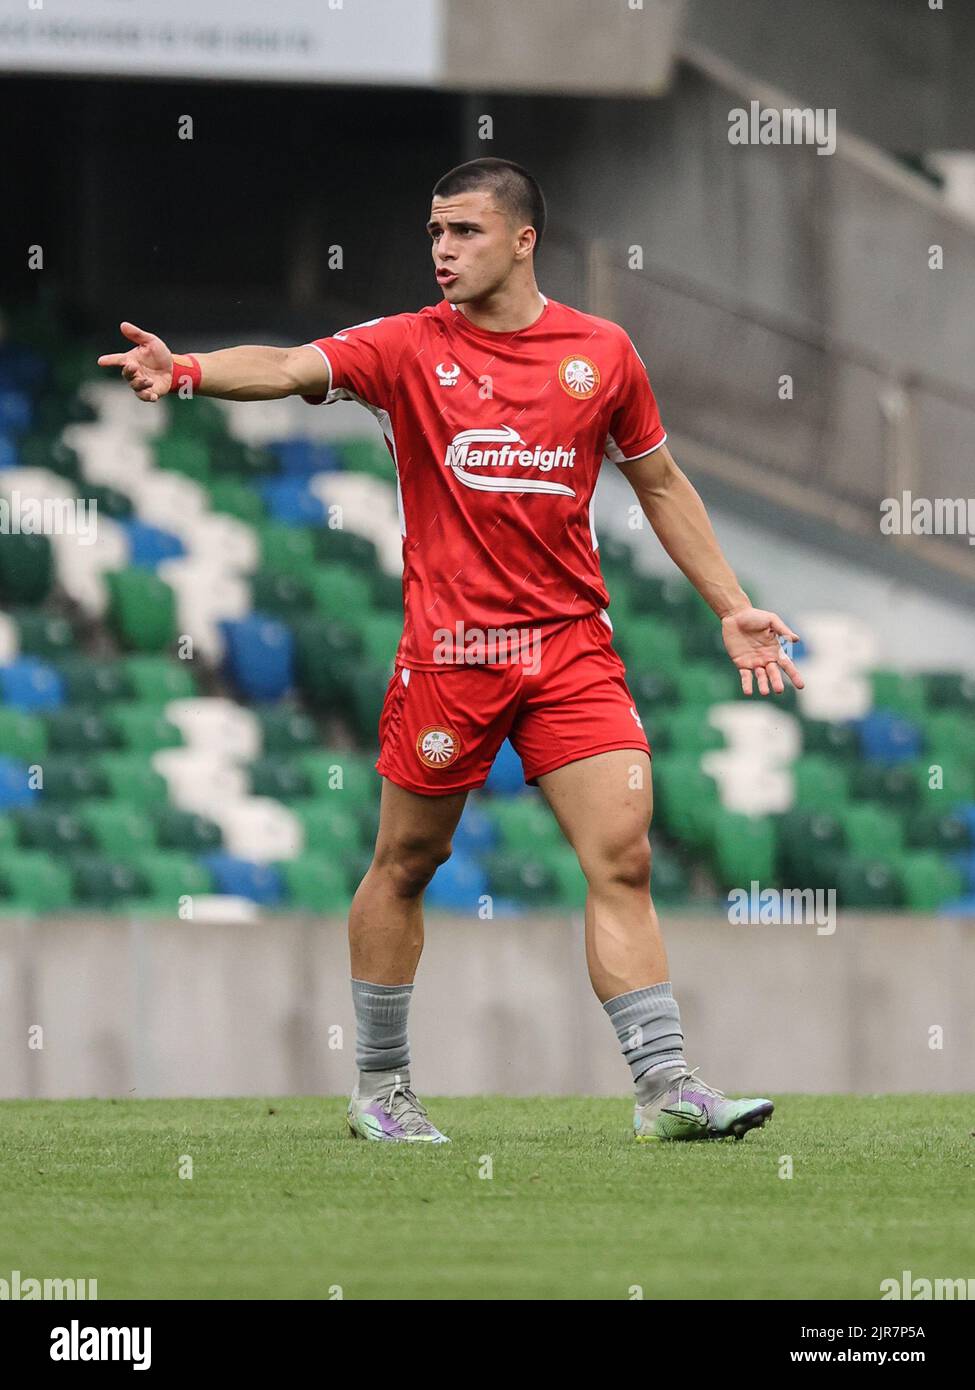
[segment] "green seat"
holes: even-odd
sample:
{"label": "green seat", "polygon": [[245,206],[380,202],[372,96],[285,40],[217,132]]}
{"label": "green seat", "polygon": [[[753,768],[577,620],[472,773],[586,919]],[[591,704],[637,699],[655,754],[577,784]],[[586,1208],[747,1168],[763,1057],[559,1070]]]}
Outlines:
{"label": "green seat", "polygon": [[868,854],[843,854],[838,857],[835,886],[838,905],[844,909],[883,910],[902,906],[904,899],[900,878],[895,864]]}
{"label": "green seat", "polygon": [[725,739],[721,731],[708,721],[707,711],[697,707],[660,711],[653,725],[655,735],[662,734],[667,748],[678,754],[701,754],[707,751],[724,748]]}
{"label": "green seat", "polygon": [[811,754],[799,757],[792,765],[795,787],[796,805],[807,810],[835,811],[848,800],[849,793],[847,768],[841,763],[835,762],[822,755]]}
{"label": "green seat", "polygon": [[975,675],[958,672],[931,672],[921,676],[924,687],[927,704],[930,709],[958,709],[975,715]]}
{"label": "green seat", "polygon": [[843,827],[846,844],[851,854],[862,859],[883,859],[899,853],[903,848],[904,831],[902,822],[896,814],[882,806],[866,803],[854,803],[836,808],[836,813]]}
{"label": "green seat", "polygon": [[929,807],[925,807],[912,813],[906,821],[906,840],[910,847],[937,850],[943,854],[966,851],[972,847],[972,836],[966,819],[954,813]]}
{"label": "green seat", "polygon": [[860,747],[858,733],[853,725],[836,722],[813,720],[801,718],[801,726],[803,749],[806,754],[822,754],[831,760],[850,761],[858,761],[860,757]]}
{"label": "green seat", "polygon": [[873,708],[890,711],[905,718],[916,721],[923,720],[926,709],[926,699],[923,679],[917,675],[908,675],[892,670],[875,670],[869,674],[873,692]]}
{"label": "green seat", "polygon": [[256,480],[276,474],[279,468],[278,460],[265,448],[248,445],[235,438],[212,439],[210,447],[210,461],[211,471],[214,476]]}
{"label": "green seat", "polygon": [[675,851],[655,837],[653,841],[652,852],[651,887],[653,899],[662,904],[676,905],[687,901],[690,889],[687,871]]}
{"label": "green seat", "polygon": [[317,567],[309,580],[315,610],[328,618],[353,622],[358,626],[371,610],[371,586],[367,576],[346,564],[322,564]]}
{"label": "green seat", "polygon": [[395,614],[402,624],[403,610],[403,576],[390,574],[377,565],[375,569],[365,572],[369,587],[371,604],[375,609]]}
{"label": "green seat", "polygon": [[146,892],[150,899],[162,904],[169,897],[171,912],[175,915],[178,908],[178,899],[183,896],[206,895],[212,892],[213,882],[211,872],[190,855],[171,850],[159,850],[154,852],[140,854],[136,863],[141,878],[146,885]]}
{"label": "green seat", "polygon": [[588,885],[574,850],[566,843],[547,843],[532,848],[550,873],[554,882],[554,903],[562,907],[581,911],[585,907]]}
{"label": "green seat", "polygon": [[88,832],[95,847],[111,860],[130,861],[155,848],[156,840],[154,825],[149,815],[138,807],[122,802],[106,800],[83,804],[77,808],[78,818]]}
{"label": "green seat", "polygon": [[77,453],[63,442],[58,435],[50,435],[35,432],[19,441],[18,450],[21,465],[26,468],[38,468],[48,470],[74,483],[82,483],[81,463]]}
{"label": "green seat", "polygon": [[258,707],[255,712],[260,722],[262,734],[263,747],[266,754],[279,753],[290,753],[314,748],[319,741],[318,731],[313,720],[299,710],[277,706]]}
{"label": "green seat", "polygon": [[311,585],[304,580],[275,570],[262,570],[251,578],[252,601],[254,610],[286,619],[294,615],[307,613],[314,603]]}
{"label": "green seat", "polygon": [[292,625],[295,638],[295,665],[298,685],[310,703],[319,708],[334,708],[347,698],[350,680],[360,661],[361,642],[357,635],[342,624],[316,616],[296,620]]}
{"label": "green seat", "polygon": [[975,717],[966,712],[957,710],[941,710],[926,716],[923,721],[923,727],[927,752],[926,762],[951,763],[955,761],[969,768],[975,765]]}
{"label": "green seat", "polygon": [[950,811],[975,800],[975,775],[971,767],[941,750],[936,750],[923,757],[918,765],[919,804],[923,807]]}
{"label": "green seat", "polygon": [[43,784],[42,788],[45,800],[61,802],[71,802],[109,795],[110,787],[107,777],[95,759],[81,759],[75,754],[49,755],[44,758],[42,766]]}
{"label": "green seat", "polygon": [[202,816],[167,805],[148,809],[153,820],[158,843],[161,848],[185,851],[192,853],[203,853],[220,849],[223,842],[221,830],[217,824]]}
{"label": "green seat", "polygon": [[5,814],[0,816],[0,854],[4,849],[15,848],[18,843],[17,824],[11,816]]}
{"label": "green seat", "polygon": [[394,661],[402,633],[403,625],[401,619],[395,615],[384,613],[366,613],[359,616],[358,627],[362,637],[363,648],[366,659],[384,671],[387,680],[392,673]]}
{"label": "green seat", "polygon": [[119,747],[148,756],[161,749],[180,746],[184,743],[181,731],[167,720],[161,709],[156,706],[132,702],[106,707],[104,711],[105,721],[114,731]]}
{"label": "green seat", "polygon": [[714,663],[691,661],[682,665],[675,673],[679,701],[689,705],[704,706],[733,700],[741,695],[740,679],[730,662]]}
{"label": "green seat", "polygon": [[134,692],[134,697],[146,704],[164,705],[171,700],[193,697],[198,693],[195,675],[190,662],[159,655],[132,655],[126,659],[125,670]]}
{"label": "green seat", "polygon": [[726,888],[735,887],[747,890],[754,879],[767,887],[776,881],[777,871],[776,840],[774,823],[770,817],[749,816],[719,808],[715,813],[713,848],[715,870],[721,884]]}
{"label": "green seat", "polygon": [[[369,575],[380,572],[381,566],[377,549],[371,540],[353,531],[327,524],[314,531],[314,546],[317,560],[326,564],[347,563]],[[400,601],[402,597],[402,579],[397,579]]]}
{"label": "green seat", "polygon": [[262,525],[258,532],[261,541],[262,561],[261,568],[276,571],[294,578],[308,580],[316,567],[315,551],[313,534],[309,528],[271,521]]}
{"label": "green seat", "polygon": [[897,865],[899,871],[906,905],[912,910],[934,912],[944,905],[961,896],[963,888],[963,876],[960,870],[935,851],[916,850],[907,852],[900,856]]}
{"label": "green seat", "polygon": [[125,899],[144,895],[147,890],[145,881],[134,866],[102,855],[90,853],[85,855],[75,854],[68,856],[75,898],[87,907],[112,908]]}
{"label": "green seat", "polygon": [[163,398],[163,412],[166,417],[167,432],[164,438],[176,437],[204,440],[216,445],[228,437],[227,418],[222,409],[215,401],[204,396],[195,396],[190,400],[172,394]]}
{"label": "green seat", "polygon": [[70,652],[77,644],[71,623],[62,616],[42,610],[19,608],[11,613],[18,629],[21,654],[46,658],[56,658]]}
{"label": "green seat", "polygon": [[494,851],[486,857],[489,891],[492,897],[508,899],[515,898],[527,908],[541,908],[558,901],[561,889],[559,881],[550,863],[532,847],[522,847],[518,852]]}
{"label": "green seat", "polygon": [[204,440],[178,434],[167,434],[156,438],[154,446],[157,466],[161,469],[179,473],[205,485],[210,475],[210,463],[208,446]]}
{"label": "green seat", "polygon": [[284,801],[309,795],[312,789],[310,777],[300,766],[280,755],[272,755],[252,761],[247,770],[250,781],[251,795],[265,796]]}
{"label": "green seat", "polygon": [[119,746],[119,738],[111,724],[98,710],[81,706],[68,706],[48,712],[45,717],[49,749],[54,753],[96,751],[106,750]]}
{"label": "green seat", "polygon": [[36,851],[12,851],[5,848],[0,854],[0,893],[15,908],[38,913],[56,911],[70,906],[72,899],[72,885],[71,876],[64,866],[52,860],[47,853]]}
{"label": "green seat", "polygon": [[294,860],[283,863],[278,866],[285,883],[290,906],[318,913],[346,913],[354,893],[349,885],[347,866],[340,860],[321,853],[307,853]]}
{"label": "green seat", "polygon": [[844,845],[844,832],[839,819],[831,811],[806,808],[799,806],[776,818],[777,854],[782,876],[785,882],[824,886]]}
{"label": "green seat", "polygon": [[621,619],[615,628],[616,645],[628,671],[652,671],[671,675],[677,682],[679,669],[683,660],[680,636],[677,630],[659,617],[636,617],[631,619]]}
{"label": "green seat", "polygon": [[389,671],[370,665],[365,665],[353,671],[348,680],[347,687],[349,692],[350,708],[345,712],[350,716],[352,728],[359,743],[370,749],[378,749],[378,730],[383,706],[390,679]]}
{"label": "green seat", "polygon": [[485,799],[483,809],[498,831],[498,849],[506,852],[517,853],[527,845],[534,850],[543,845],[553,845],[561,848],[565,844],[560,827],[547,804],[537,792],[527,792],[508,796],[497,796]]}
{"label": "green seat", "polygon": [[107,516],[113,519],[129,519],[133,514],[134,508],[131,498],[118,490],[106,485],[100,486],[85,482],[85,495],[97,504],[97,514]]}
{"label": "green seat", "polygon": [[43,718],[11,707],[0,706],[0,751],[4,755],[29,764],[36,763],[46,753],[48,746],[47,728]]}
{"label": "green seat", "polygon": [[255,489],[228,477],[219,477],[209,485],[211,506],[213,511],[230,515],[258,529],[266,517],[266,508],[262,498]]}
{"label": "green seat", "polygon": [[158,652],[173,642],[177,632],[177,610],[175,593],[166,583],[148,569],[134,568],[109,573],[105,576],[109,591],[109,621],[122,645],[130,650],[142,652]]}
{"label": "green seat", "polygon": [[0,535],[0,604],[30,603],[40,603],[48,596],[53,582],[53,558],[50,539],[45,535],[12,532]]}
{"label": "green seat", "polygon": [[704,773],[696,756],[663,753],[653,762],[656,812],[663,827],[673,839],[694,849],[700,849],[711,842],[718,801],[717,789],[713,778]]}
{"label": "green seat", "polygon": [[342,458],[343,466],[346,471],[362,473],[389,481],[395,477],[394,465],[388,450],[381,441],[368,438],[351,438],[346,440],[336,441],[336,445]]}
{"label": "green seat", "polygon": [[91,837],[79,817],[76,809],[59,804],[46,804],[42,803],[20,808],[10,814],[16,827],[20,846],[24,848],[41,850],[50,855],[57,856],[66,850],[79,849],[92,844]]}
{"label": "green seat", "polygon": [[59,659],[55,664],[65,684],[68,701],[72,704],[93,706],[127,700],[133,698],[135,690],[125,664],[115,659],[99,659],[79,654]]}
{"label": "green seat", "polygon": [[888,805],[908,809],[916,804],[919,796],[919,782],[917,765],[909,761],[890,765],[865,761],[852,768],[851,790],[854,797],[881,801]]}
{"label": "green seat", "polygon": [[317,798],[335,799],[337,803],[344,805],[356,815],[375,798],[379,790],[379,777],[373,766],[359,753],[335,749],[323,749],[299,755],[295,761],[310,779],[313,795]]}
{"label": "green seat", "polygon": [[167,796],[167,784],[161,775],[155,771],[143,753],[118,752],[99,754],[97,760],[98,766],[107,784],[109,795],[142,808],[151,807],[165,801]]}
{"label": "green seat", "polygon": [[673,705],[677,697],[677,683],[671,674],[655,671],[627,671],[627,684],[634,697],[637,708],[643,718],[655,712],[662,713],[667,706]]}
{"label": "green seat", "polygon": [[290,810],[299,818],[305,833],[305,848],[309,854],[326,856],[347,863],[362,848],[359,818],[351,807],[346,807],[334,794],[330,797],[305,798],[290,802]]}

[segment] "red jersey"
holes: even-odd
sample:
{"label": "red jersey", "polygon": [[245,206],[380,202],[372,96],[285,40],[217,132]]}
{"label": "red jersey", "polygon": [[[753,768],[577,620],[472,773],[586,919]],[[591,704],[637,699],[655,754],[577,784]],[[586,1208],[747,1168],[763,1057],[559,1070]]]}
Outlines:
{"label": "red jersey", "polygon": [[470,634],[543,628],[550,635],[559,625],[608,608],[609,599],[600,570],[592,513],[593,494],[603,457],[625,463],[656,449],[667,439],[645,367],[625,331],[617,325],[546,298],[540,318],[522,330],[498,333],[474,325],[447,300],[421,310],[372,320],[311,343],[330,365],[331,389],[326,396],[303,398],[313,404],[355,399],[377,416],[395,466],[404,563],[404,629],[396,661],[417,670],[437,670],[446,663],[463,664]]}

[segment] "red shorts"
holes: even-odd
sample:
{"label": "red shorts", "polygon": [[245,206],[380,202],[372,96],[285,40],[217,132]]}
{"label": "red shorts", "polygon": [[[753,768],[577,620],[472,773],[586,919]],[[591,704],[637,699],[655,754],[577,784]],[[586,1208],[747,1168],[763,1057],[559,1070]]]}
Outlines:
{"label": "red shorts", "polygon": [[483,786],[501,744],[508,737],[522,760],[526,782],[579,759],[615,749],[650,749],[626,681],[624,664],[611,645],[611,627],[596,612],[542,636],[536,646],[508,664],[447,665],[435,671],[410,670],[398,664],[388,686],[379,725],[380,756],[375,765],[379,773],[409,791],[432,795],[454,793]]}

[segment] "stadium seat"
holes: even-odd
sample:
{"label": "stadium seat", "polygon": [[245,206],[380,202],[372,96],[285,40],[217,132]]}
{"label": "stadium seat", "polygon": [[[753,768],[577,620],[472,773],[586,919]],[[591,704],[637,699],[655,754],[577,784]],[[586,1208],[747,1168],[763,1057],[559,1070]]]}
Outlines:
{"label": "stadium seat", "polygon": [[342,863],[328,855],[308,853],[278,866],[283,879],[289,905],[309,912],[346,914],[352,897],[346,871]]}
{"label": "stadium seat", "polygon": [[266,906],[278,906],[285,896],[284,885],[280,871],[274,865],[249,862],[224,853],[215,853],[202,856],[200,861],[212,874],[215,891],[228,896],[245,898]]}
{"label": "stadium seat", "polygon": [[52,666],[35,658],[25,657],[0,668],[0,702],[25,712],[35,712],[57,709],[65,702],[63,684],[57,670]]}
{"label": "stadium seat", "polygon": [[121,645],[131,651],[158,652],[170,645],[176,637],[176,599],[173,590],[153,573],[136,568],[108,574],[106,578],[110,594],[109,619]]}
{"label": "stadium seat", "polygon": [[223,622],[220,626],[226,641],[225,671],[235,687],[244,697],[254,700],[268,700],[280,698],[290,690],[294,682],[295,668],[294,640],[290,628],[268,614],[256,612],[240,620]]}
{"label": "stadium seat", "polygon": [[0,810],[5,812],[13,808],[28,805],[36,795],[36,790],[31,788],[28,766],[16,759],[0,754]]}
{"label": "stadium seat", "polygon": [[63,865],[52,860],[47,853],[39,851],[5,851],[0,857],[0,893],[15,908],[38,913],[61,911],[72,904],[72,883],[70,873]]}

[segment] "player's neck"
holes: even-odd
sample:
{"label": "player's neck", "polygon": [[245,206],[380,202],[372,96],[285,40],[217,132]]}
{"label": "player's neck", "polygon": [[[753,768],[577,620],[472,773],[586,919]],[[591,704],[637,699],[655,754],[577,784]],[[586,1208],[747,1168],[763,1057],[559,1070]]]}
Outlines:
{"label": "player's neck", "polygon": [[500,333],[517,332],[532,325],[542,314],[546,303],[533,279],[530,285],[516,288],[503,287],[492,295],[479,300],[471,300],[456,307],[473,326]]}

